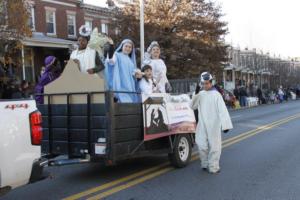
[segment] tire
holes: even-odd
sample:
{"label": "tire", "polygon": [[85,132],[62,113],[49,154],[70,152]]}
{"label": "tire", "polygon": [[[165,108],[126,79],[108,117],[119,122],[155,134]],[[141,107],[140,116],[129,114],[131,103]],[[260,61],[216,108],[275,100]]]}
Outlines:
{"label": "tire", "polygon": [[186,166],[187,166],[191,159],[192,149],[192,144],[191,139],[189,135],[185,134],[186,135],[177,135],[177,137],[175,138],[173,151],[174,152],[169,154],[169,159],[172,165],[177,168],[182,168]]}

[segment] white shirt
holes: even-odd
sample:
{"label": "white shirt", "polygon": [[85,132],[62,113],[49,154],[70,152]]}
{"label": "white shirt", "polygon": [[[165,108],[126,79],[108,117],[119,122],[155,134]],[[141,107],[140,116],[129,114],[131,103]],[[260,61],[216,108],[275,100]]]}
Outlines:
{"label": "white shirt", "polygon": [[153,92],[153,82],[152,80],[148,80],[148,81],[144,78],[142,78],[139,82],[139,86],[142,94],[147,95],[151,95]]}
{"label": "white shirt", "polygon": [[95,68],[96,65],[95,60],[96,55],[96,51],[88,47],[86,49],[82,50],[77,50],[73,51],[70,57],[71,59],[75,59],[79,60],[80,66],[80,71],[84,73],[88,73],[86,72],[88,71],[86,70]]}
{"label": "white shirt", "polygon": [[158,90],[161,93],[165,93],[165,86],[168,82],[167,75],[166,77],[167,69],[167,68],[163,60],[161,59],[151,59],[150,66],[152,67],[153,77],[157,82],[156,83]]}

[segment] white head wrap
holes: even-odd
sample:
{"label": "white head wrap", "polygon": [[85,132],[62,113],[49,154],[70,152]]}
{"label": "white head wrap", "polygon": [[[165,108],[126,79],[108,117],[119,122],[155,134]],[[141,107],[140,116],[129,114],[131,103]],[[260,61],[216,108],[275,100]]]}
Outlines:
{"label": "white head wrap", "polygon": [[147,49],[146,53],[145,54],[145,60],[150,60],[151,58],[151,52],[152,48],[156,46],[159,47],[160,47],[157,41],[152,41],[148,48]]}
{"label": "white head wrap", "polygon": [[203,72],[200,77],[200,82],[202,83],[206,81],[211,81],[213,79],[212,75],[208,72]]}
{"label": "white head wrap", "polygon": [[90,27],[89,27],[86,25],[82,25],[79,30],[79,31],[80,36],[86,37],[90,37],[91,33],[91,31]]}

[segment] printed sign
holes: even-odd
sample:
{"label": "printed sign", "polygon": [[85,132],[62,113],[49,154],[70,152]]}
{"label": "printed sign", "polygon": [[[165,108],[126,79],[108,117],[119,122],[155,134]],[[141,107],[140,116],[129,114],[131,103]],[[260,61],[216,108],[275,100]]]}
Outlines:
{"label": "printed sign", "polygon": [[168,94],[154,94],[149,96],[143,96],[143,104],[144,126],[144,140],[146,141],[170,135],[174,134],[189,133],[195,133],[196,122],[193,110],[189,107],[189,99],[186,95],[184,99],[182,96],[171,96]]}

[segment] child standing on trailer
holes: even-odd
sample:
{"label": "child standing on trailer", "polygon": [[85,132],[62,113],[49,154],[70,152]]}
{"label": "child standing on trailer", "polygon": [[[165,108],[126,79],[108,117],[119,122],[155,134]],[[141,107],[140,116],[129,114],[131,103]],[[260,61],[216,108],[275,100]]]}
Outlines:
{"label": "child standing on trailer", "polygon": [[142,94],[146,95],[150,95],[154,92],[156,92],[156,86],[153,80],[152,67],[149,65],[145,65],[142,69],[143,74],[144,74],[142,79],[139,82],[139,87],[141,91]]}

